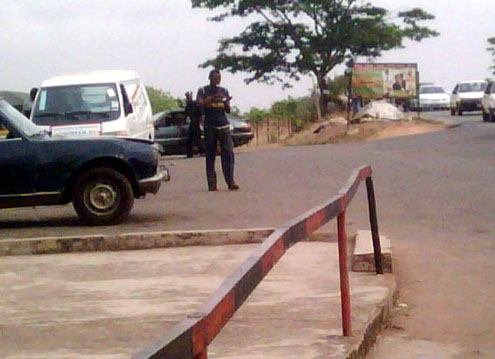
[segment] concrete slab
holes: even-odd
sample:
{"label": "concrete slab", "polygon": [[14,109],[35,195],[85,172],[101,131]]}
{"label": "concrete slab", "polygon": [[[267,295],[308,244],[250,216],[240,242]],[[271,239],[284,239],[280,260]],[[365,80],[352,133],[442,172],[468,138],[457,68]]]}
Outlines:
{"label": "concrete slab", "polygon": [[[359,230],[356,235],[351,267],[354,272],[376,272],[374,257],[374,251],[371,231],[365,230]],[[392,251],[391,242],[389,238],[381,234],[380,237],[381,255],[383,271],[386,273],[392,273]]]}
{"label": "concrete slab", "polygon": [[[90,359],[96,358],[115,359],[126,358],[163,336],[178,322],[193,312],[255,248],[257,244],[157,249],[134,251],[79,253],[33,256],[0,257],[0,309],[3,314],[0,319],[0,357],[8,359],[50,358],[55,359],[77,358]],[[271,358],[275,357],[304,358],[355,358],[375,331],[382,323],[390,307],[395,285],[394,277],[351,272],[353,338],[341,337],[339,285],[337,262],[337,244],[330,242],[304,242],[291,248],[210,346],[208,358]]]}

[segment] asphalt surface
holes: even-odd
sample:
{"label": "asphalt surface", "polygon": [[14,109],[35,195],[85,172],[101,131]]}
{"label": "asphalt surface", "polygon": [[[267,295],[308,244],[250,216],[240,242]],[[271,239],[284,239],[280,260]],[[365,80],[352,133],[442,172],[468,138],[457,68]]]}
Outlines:
{"label": "asphalt surface", "polygon": [[[203,158],[186,159],[178,158],[166,159],[172,170],[172,181],[164,186],[158,195],[137,203],[127,224],[115,227],[93,228],[80,226],[71,207],[4,210],[0,211],[0,238],[32,237],[78,233],[106,233],[162,230],[267,227],[277,227],[335,194],[355,167],[370,163],[374,171],[380,230],[393,239],[395,267],[402,303],[393,323],[401,339],[407,343],[426,342],[434,346],[447,347],[454,346],[452,357],[473,358],[495,358],[495,312],[492,307],[495,300],[494,254],[495,220],[495,192],[492,187],[495,180],[495,124],[481,122],[481,116],[473,114],[454,119],[453,123],[460,126],[441,132],[346,145],[330,145],[306,147],[290,147],[237,154],[236,159],[236,176],[242,190],[229,193],[221,183],[219,193],[206,192]],[[349,230],[367,228],[365,193],[360,189],[348,213]],[[327,226],[334,231],[334,223]]]}

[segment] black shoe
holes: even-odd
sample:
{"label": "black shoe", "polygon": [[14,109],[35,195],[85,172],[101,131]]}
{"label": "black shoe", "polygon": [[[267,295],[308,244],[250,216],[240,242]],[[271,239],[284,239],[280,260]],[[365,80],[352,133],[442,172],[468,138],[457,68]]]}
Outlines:
{"label": "black shoe", "polygon": [[208,190],[211,191],[217,191],[217,185],[215,184],[211,184],[209,185],[208,186]]}
{"label": "black shoe", "polygon": [[230,184],[229,183],[228,188],[230,190],[238,190],[240,188],[238,184],[234,182]]}

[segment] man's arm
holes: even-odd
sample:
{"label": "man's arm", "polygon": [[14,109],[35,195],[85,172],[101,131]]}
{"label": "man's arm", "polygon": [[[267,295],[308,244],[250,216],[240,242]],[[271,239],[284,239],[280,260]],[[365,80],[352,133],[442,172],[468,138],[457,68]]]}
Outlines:
{"label": "man's arm", "polygon": [[231,113],[231,110],[230,101],[232,98],[229,93],[228,90],[225,89],[225,98],[223,99],[224,105],[224,109],[226,113]]}

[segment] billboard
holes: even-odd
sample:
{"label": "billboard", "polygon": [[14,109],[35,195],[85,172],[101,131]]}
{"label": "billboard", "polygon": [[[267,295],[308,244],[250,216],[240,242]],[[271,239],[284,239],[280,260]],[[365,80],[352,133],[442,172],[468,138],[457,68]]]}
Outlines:
{"label": "billboard", "polygon": [[364,98],[417,98],[417,93],[418,75],[417,64],[413,63],[356,63],[353,69],[352,82],[353,94],[362,96]]}

